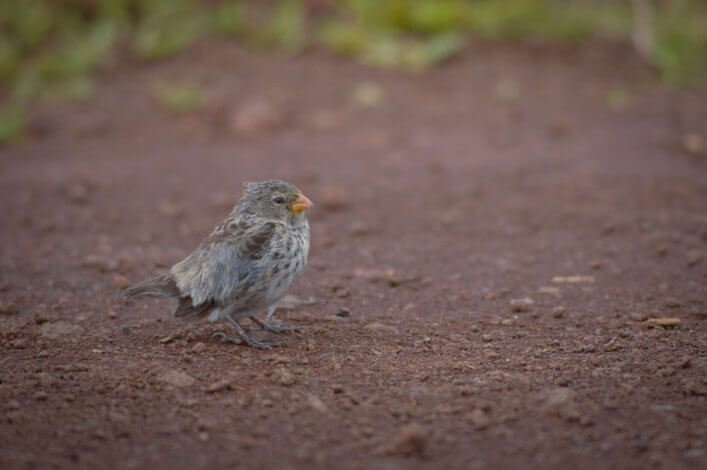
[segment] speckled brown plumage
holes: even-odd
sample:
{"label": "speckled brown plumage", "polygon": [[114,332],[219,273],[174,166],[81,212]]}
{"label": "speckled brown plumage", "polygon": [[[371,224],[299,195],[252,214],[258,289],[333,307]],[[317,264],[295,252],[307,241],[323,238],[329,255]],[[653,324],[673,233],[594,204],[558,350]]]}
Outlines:
{"label": "speckled brown plumage", "polygon": [[[250,338],[239,324],[240,319],[266,312],[268,320],[280,301],[303,272],[307,262],[309,247],[309,225],[304,212],[312,203],[292,184],[277,179],[263,182],[244,184],[244,194],[231,213],[199,246],[195,251],[171,268],[169,272],[129,288],[123,293],[128,296],[178,297],[179,303],[174,315],[188,319],[197,319],[208,315],[211,321],[226,320],[238,331],[239,339],[221,332],[216,334],[225,340],[243,341],[252,346],[266,348],[272,344]],[[255,320],[267,331],[280,332],[291,329]]]}

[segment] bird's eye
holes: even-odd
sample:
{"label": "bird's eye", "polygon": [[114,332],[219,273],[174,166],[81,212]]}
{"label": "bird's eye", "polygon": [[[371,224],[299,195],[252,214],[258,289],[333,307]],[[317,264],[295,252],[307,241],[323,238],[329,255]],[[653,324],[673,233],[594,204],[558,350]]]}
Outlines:
{"label": "bird's eye", "polygon": [[285,198],[281,196],[276,196],[278,197],[273,198],[273,202],[277,204],[284,204],[285,202]]}

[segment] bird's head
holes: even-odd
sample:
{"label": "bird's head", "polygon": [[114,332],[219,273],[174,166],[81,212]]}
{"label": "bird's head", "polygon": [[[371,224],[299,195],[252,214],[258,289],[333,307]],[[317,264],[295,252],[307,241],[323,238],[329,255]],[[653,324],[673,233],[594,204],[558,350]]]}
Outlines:
{"label": "bird's head", "polygon": [[305,218],[304,211],[314,204],[293,184],[279,180],[270,180],[261,182],[246,182],[243,186],[244,193],[242,203],[248,207],[249,211],[266,218],[287,221],[292,220],[296,221]]}

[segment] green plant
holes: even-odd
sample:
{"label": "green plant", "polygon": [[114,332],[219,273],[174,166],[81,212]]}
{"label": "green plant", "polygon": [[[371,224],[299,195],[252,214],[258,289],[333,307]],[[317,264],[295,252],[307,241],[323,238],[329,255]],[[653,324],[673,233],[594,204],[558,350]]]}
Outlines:
{"label": "green plant", "polygon": [[177,113],[189,113],[201,109],[205,103],[205,98],[201,88],[194,85],[163,82],[154,84],[153,93],[158,102],[170,111]]}

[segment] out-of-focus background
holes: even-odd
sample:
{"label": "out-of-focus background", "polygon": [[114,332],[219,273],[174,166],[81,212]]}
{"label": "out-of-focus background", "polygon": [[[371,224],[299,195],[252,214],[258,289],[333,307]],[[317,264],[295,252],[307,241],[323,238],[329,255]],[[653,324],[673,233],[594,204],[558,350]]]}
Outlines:
{"label": "out-of-focus background", "polygon": [[[221,1],[151,0],[0,0],[0,468],[687,468],[703,468],[707,457],[707,258],[707,3],[701,0],[347,0]],[[295,182],[316,205],[309,211],[313,242],[306,271],[275,316],[306,327],[304,332],[276,337],[253,330],[254,337],[283,341],[283,347],[267,352],[221,342],[210,335],[224,325],[182,323],[167,300],[123,300],[121,289],[169,268],[192,250],[234,206],[243,182],[275,178]]]}
{"label": "out-of-focus background", "polygon": [[[0,143],[19,139],[28,125],[28,105],[35,100],[84,100],[93,94],[95,73],[130,64],[147,64],[174,56],[206,38],[234,41],[251,48],[296,55],[315,48],[374,67],[419,73],[462,54],[470,38],[477,41],[539,43],[574,46],[593,41],[633,44],[636,54],[655,70],[656,79],[671,87],[699,84],[707,72],[707,8],[701,0],[393,0],[380,2],[373,0],[290,0],[253,2],[234,0],[55,0],[4,1],[0,8],[0,82],[2,86],[0,118]],[[204,92],[199,87],[165,81],[152,91],[165,107],[178,111],[189,111],[202,105]],[[608,100],[621,101],[620,90]]]}

